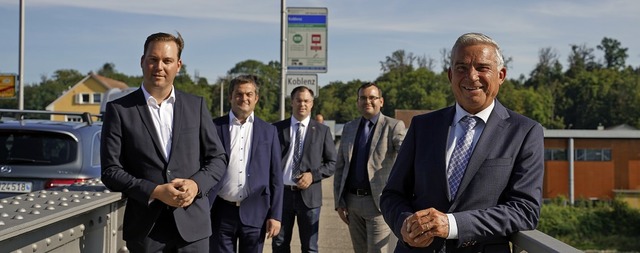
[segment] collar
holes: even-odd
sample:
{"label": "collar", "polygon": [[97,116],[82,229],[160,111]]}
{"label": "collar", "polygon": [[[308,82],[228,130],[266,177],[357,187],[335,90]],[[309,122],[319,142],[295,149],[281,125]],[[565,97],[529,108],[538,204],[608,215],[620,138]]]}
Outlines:
{"label": "collar", "polygon": [[380,117],[381,113],[379,112],[378,114],[374,115],[371,119],[367,119],[363,117],[362,118],[363,121],[369,121],[373,123],[373,125],[376,125],[378,120]]}
{"label": "collar", "polygon": [[481,119],[486,124],[491,113],[495,106],[495,99],[488,107],[474,115],[469,113],[462,108],[457,102],[456,104],[456,108],[452,126],[456,126],[459,121],[465,116],[469,115],[470,116],[475,116]]}
{"label": "collar", "polygon": [[290,121],[291,126],[293,126],[297,124],[297,123],[301,123],[303,126],[308,127],[310,122],[310,116],[306,116],[302,121],[298,121],[295,117],[291,117],[291,123]]}
{"label": "collar", "polygon": [[[145,100],[147,104],[147,105],[154,106],[159,106],[159,105],[156,99],[152,96],[150,94],[144,87],[144,85],[141,85],[141,89],[142,89]],[[176,98],[174,86],[172,85],[170,94],[168,98],[163,101],[164,102],[165,101],[168,103],[175,103]]]}
{"label": "collar", "polygon": [[[237,118],[234,114],[232,110],[230,110],[229,115],[229,124],[232,125],[241,125],[240,121]],[[252,112],[247,118],[245,122],[246,123],[253,123],[254,121],[254,112]]]}

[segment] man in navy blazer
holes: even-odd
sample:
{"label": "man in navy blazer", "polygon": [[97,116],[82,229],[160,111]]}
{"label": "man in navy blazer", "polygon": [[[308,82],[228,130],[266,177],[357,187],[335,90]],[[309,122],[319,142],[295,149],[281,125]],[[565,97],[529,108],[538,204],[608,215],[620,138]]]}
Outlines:
{"label": "man in navy blazer", "polygon": [[[506,78],[506,69],[497,43],[486,35],[475,33],[461,35],[452,48],[451,65],[448,74],[456,101],[454,106],[414,117],[381,197],[381,205],[384,218],[401,241],[396,248],[396,252],[504,252],[510,252],[509,236],[517,231],[535,229],[539,219],[544,160],[543,129],[539,123],[505,108],[496,98],[500,86]],[[476,125],[467,123],[476,121]],[[465,156],[463,150],[469,150]]]}
{"label": "man in navy blazer", "polygon": [[[282,230],[272,242],[272,252],[276,253],[283,252],[291,252],[290,244],[292,237],[293,226],[297,218],[301,247],[301,252],[318,252],[318,238],[320,211],[322,203],[322,180],[333,175],[335,171],[336,155],[335,145],[329,127],[310,119],[310,115],[313,107],[314,96],[313,91],[305,86],[297,86],[291,93],[292,117],[274,124],[278,130],[278,135],[282,152],[284,192],[282,226]],[[296,150],[296,144],[298,129],[300,129],[300,144]],[[297,163],[295,151],[298,151],[300,159]]]}
{"label": "man in navy blazer", "polygon": [[219,136],[229,157],[229,165],[226,173],[218,187],[212,189],[209,195],[210,200],[213,205],[211,211],[213,234],[210,239],[211,248],[210,252],[237,252],[237,244],[240,248],[238,252],[262,252],[264,244],[265,237],[272,238],[278,234],[281,226],[283,189],[282,176],[282,169],[280,159],[281,154],[276,127],[260,119],[254,115],[255,106],[259,98],[259,85],[255,76],[243,75],[235,78],[230,82],[229,95],[231,110],[229,114],[215,119],[216,129]]}
{"label": "man in navy blazer", "polygon": [[124,218],[123,237],[129,250],[133,252],[208,252],[211,227],[200,225],[210,223],[209,202],[205,195],[222,177],[226,169],[226,157],[220,141],[216,133],[204,98],[174,90],[173,81],[182,64],[180,57],[184,45],[182,37],[164,33],[157,33],[148,37],[145,43],[141,64],[144,79],[141,88],[119,99],[108,103],[104,117],[101,146],[102,181],[110,190],[122,192],[128,198]]}

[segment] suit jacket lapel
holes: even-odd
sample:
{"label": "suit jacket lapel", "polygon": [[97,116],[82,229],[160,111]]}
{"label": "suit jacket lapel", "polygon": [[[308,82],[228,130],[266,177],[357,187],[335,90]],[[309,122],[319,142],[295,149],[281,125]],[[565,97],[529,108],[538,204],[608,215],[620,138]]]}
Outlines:
{"label": "suit jacket lapel", "polygon": [[[164,152],[156,130],[147,104],[144,98],[144,95],[142,89],[138,89],[136,92],[138,93],[136,100],[137,104],[136,107],[139,113],[141,120],[152,140],[157,151],[163,154]],[[161,159],[166,162],[164,158]]]}
{"label": "suit jacket lapel", "polygon": [[176,99],[174,105],[173,122],[171,150],[172,150],[168,160],[171,160],[171,154],[175,153],[177,143],[178,143],[180,136],[179,134],[182,126],[182,122],[187,119],[182,119],[185,117],[185,113],[183,103],[182,94],[176,91],[175,96],[176,94]]}
{"label": "suit jacket lapel", "polygon": [[247,164],[249,164],[249,168],[251,168],[254,166],[251,166],[253,160],[254,154],[257,154],[258,150],[259,143],[263,143],[262,137],[267,134],[265,130],[264,132],[265,126],[263,125],[267,125],[269,124],[265,122],[260,119],[254,115],[253,130],[251,144],[251,151],[249,154],[249,161],[247,161]]}
{"label": "suit jacket lapel", "polygon": [[224,123],[219,126],[220,131],[219,132],[219,136],[222,138],[221,141],[223,143],[225,151],[226,151],[228,155],[230,152],[230,128],[229,130],[230,124],[229,126],[230,115],[227,115],[225,121],[224,119]]}
{"label": "suit jacket lapel", "polygon": [[[313,143],[313,138],[315,138],[316,134],[316,124],[314,121],[310,120],[308,125],[309,125],[304,135],[305,136],[303,146],[303,152],[310,150],[311,146],[312,141]],[[304,155],[303,158],[304,160]]]}
{"label": "suit jacket lapel", "polygon": [[[505,120],[509,117],[509,116],[504,106],[503,106],[496,100],[496,104],[476,145],[471,156],[457,193],[459,197],[468,186],[486,158],[493,145],[495,145],[495,141],[500,138],[500,134],[511,124]],[[454,209],[458,204],[458,198],[456,198],[451,208]]]}
{"label": "suit jacket lapel", "polygon": [[[382,131],[386,126],[387,122],[386,123],[385,117],[381,112],[378,119],[375,125],[372,134],[371,139],[369,147],[369,153],[368,151],[369,156],[367,160],[367,169],[370,182],[375,175],[375,171],[373,170],[373,166],[369,166],[369,163],[374,159],[373,155],[379,146],[377,145],[381,145],[387,146],[386,140],[380,140],[380,138]],[[379,143],[381,141],[384,143]]]}
{"label": "suit jacket lapel", "polygon": [[285,121],[287,125],[288,126],[284,128],[282,133],[283,135],[283,139],[284,143],[282,145],[282,153],[284,154],[283,159],[283,166],[286,161],[286,154],[288,154],[291,142],[291,128],[292,130],[291,123],[291,118],[287,118]]}
{"label": "suit jacket lapel", "polygon": [[[433,165],[436,169],[432,172],[437,181],[441,183],[443,199],[448,199],[447,170],[447,158],[446,154],[448,138],[451,130],[450,128],[455,114],[455,107],[453,106],[440,112],[440,116],[439,121],[446,122],[445,124],[441,124],[433,123],[433,129],[425,129],[425,131],[431,132],[435,148],[432,149],[433,154],[424,154],[427,155],[432,155],[435,157],[441,159],[434,159],[438,163]],[[447,202],[448,206],[451,203]]]}
{"label": "suit jacket lapel", "polygon": [[[350,162],[353,157],[353,153],[355,144],[355,139],[357,132],[359,126],[360,118],[356,120],[351,121],[351,124],[345,125],[345,127],[343,130],[342,137],[344,142],[348,145],[348,161]],[[349,166],[346,167],[349,168]]]}

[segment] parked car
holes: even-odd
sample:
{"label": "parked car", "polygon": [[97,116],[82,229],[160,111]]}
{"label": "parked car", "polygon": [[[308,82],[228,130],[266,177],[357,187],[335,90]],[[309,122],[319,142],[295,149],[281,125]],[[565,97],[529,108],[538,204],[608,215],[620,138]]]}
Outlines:
{"label": "parked car", "polygon": [[[91,179],[100,178],[100,143],[102,122],[94,122],[92,114],[86,113],[60,112],[0,109],[0,198],[5,198],[20,194],[61,186],[69,185]],[[38,119],[29,119],[27,115],[41,115],[49,114],[80,116],[82,122],[67,122]]]}

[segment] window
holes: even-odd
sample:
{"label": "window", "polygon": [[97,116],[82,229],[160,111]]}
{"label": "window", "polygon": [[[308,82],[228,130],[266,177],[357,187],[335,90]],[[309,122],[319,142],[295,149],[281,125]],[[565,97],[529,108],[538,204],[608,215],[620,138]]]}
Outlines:
{"label": "window", "polygon": [[101,103],[103,94],[101,93],[80,93],[76,94],[76,103],[79,104],[97,104]]}
{"label": "window", "polygon": [[[611,149],[607,148],[603,148],[599,149],[575,149],[575,153],[574,160],[577,161],[611,161]],[[568,160],[567,152],[566,149],[545,149],[544,155],[546,160],[555,160],[559,161],[560,160],[564,161]]]}
{"label": "window", "polygon": [[101,132],[99,132],[95,134],[92,142],[92,149],[91,154],[92,156],[91,161],[91,165],[94,166],[99,166],[101,165],[100,154],[100,146]]}
{"label": "window", "polygon": [[544,152],[545,160],[564,160],[564,161],[568,160],[567,158],[567,154],[566,149],[545,149],[545,154]]}
{"label": "window", "polygon": [[51,133],[23,132],[2,131],[0,134],[0,164],[14,165],[18,164],[23,165],[45,165],[45,166],[66,164],[75,161],[77,150],[77,142],[67,135]]}
{"label": "window", "polygon": [[90,103],[90,98],[91,98],[89,93],[80,93],[76,95],[76,103],[81,104],[85,104]]}
{"label": "window", "polygon": [[611,161],[611,149],[605,148],[601,149],[576,149],[575,156],[575,160],[578,161]]}
{"label": "window", "polygon": [[65,121],[68,122],[82,122],[83,120],[81,116],[71,115],[65,115]]}
{"label": "window", "polygon": [[102,93],[93,93],[93,98],[92,102],[95,103],[101,103],[102,99]]}

